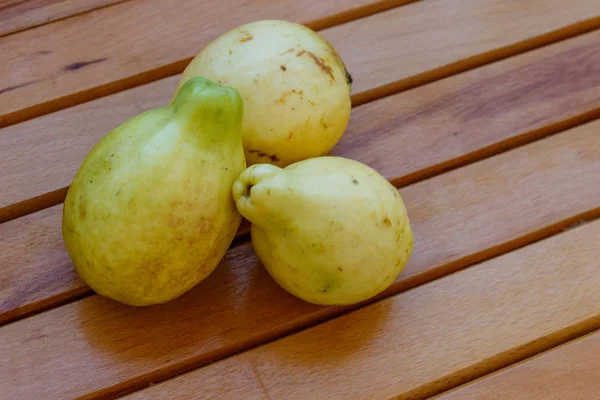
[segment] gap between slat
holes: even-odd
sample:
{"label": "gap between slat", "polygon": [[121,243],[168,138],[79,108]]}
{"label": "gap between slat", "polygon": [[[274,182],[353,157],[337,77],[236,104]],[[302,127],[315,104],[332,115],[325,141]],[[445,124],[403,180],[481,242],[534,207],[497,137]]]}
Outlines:
{"label": "gap between slat", "polygon": [[[181,364],[177,368],[160,370],[154,375],[147,377],[146,381],[151,382],[144,385],[139,384],[136,379],[121,383],[128,388],[111,394],[110,390],[97,392],[84,398],[96,400],[113,400],[159,383],[167,381],[176,377],[217,362],[228,359],[288,336],[301,332],[380,301],[442,278],[465,269],[473,267],[482,262],[488,261],[510,252],[518,250],[570,229],[571,226],[579,226],[586,223],[590,223],[600,218],[600,207],[564,221],[555,225],[505,244],[462,259],[450,264],[442,271],[433,270],[429,273],[405,281],[393,290],[387,290],[375,297],[365,302],[352,306],[342,311],[331,308],[328,313],[320,318],[298,325],[297,328],[272,337],[264,341],[257,341],[246,347],[241,347],[231,352],[215,353],[210,360],[200,363]],[[499,360],[506,355],[502,354],[486,363],[482,363],[477,369],[481,374],[470,373],[468,380],[457,380],[443,389],[443,391],[451,389],[525,359],[540,352],[548,350],[563,343],[581,336],[600,328],[600,316],[590,324],[582,324],[581,328],[570,332],[571,328],[565,329],[565,333],[554,337],[546,343],[536,343],[536,347],[530,348],[526,346],[516,359],[510,363],[503,363]],[[427,394],[425,397],[413,397],[416,399],[428,397],[441,392]]]}
{"label": "gap between slat", "polygon": [[[484,361],[471,366],[455,373],[456,377],[450,380],[444,379],[438,388],[428,388],[429,384],[422,387],[418,387],[406,395],[411,399],[426,399],[454,389],[498,371],[524,361],[543,352],[549,351],[568,342],[579,338],[600,329],[600,315],[577,324],[552,333],[514,349],[498,354]],[[600,220],[600,206],[580,221],[575,221],[571,226],[564,229],[566,231]],[[554,235],[548,235],[529,243],[533,244]]]}
{"label": "gap between slat", "polygon": [[[489,382],[495,381],[502,384],[511,383],[511,375],[504,375],[504,373],[512,374],[512,377],[522,367],[526,368],[525,375],[532,370],[531,368],[540,367],[543,362],[549,357],[556,356],[573,356],[569,353],[575,347],[581,347],[583,342],[597,339],[600,335],[600,328],[567,341],[556,346],[531,355],[531,356],[499,369],[456,387],[441,393],[431,399],[462,399],[456,395],[473,394],[468,389],[475,389],[481,385],[485,387],[484,385]],[[543,384],[537,382],[533,385],[537,387]],[[544,394],[549,393],[553,388],[549,388]],[[581,372],[584,366],[578,371],[574,371],[576,374]],[[589,391],[591,393],[595,387],[591,387]],[[494,390],[498,385],[494,387],[487,387]],[[568,377],[561,382],[564,384]],[[555,374],[555,370],[550,372]],[[531,374],[527,377],[531,379]]]}
{"label": "gap between slat", "polygon": [[[353,105],[363,104],[384,96],[396,93],[432,82],[457,73],[462,72],[560,41],[574,37],[591,31],[600,28],[600,17],[594,17],[562,28],[555,31],[544,34],[473,56],[415,76],[399,80],[393,83],[370,89],[363,93],[353,96]],[[26,107],[5,115],[1,128],[54,112],[112,94],[175,75],[182,72],[193,57],[188,57],[159,67],[88,89]],[[344,13],[339,13],[333,16],[306,23],[307,26],[315,29],[319,28],[330,27],[348,22],[348,16],[340,17],[347,14],[360,19],[391,9],[390,5],[399,6],[415,2],[414,0],[405,0],[398,3],[388,0],[385,3],[388,7],[375,7],[372,3],[357,9],[362,12],[355,11]]]}
{"label": "gap between slat", "polygon": [[[438,164],[428,168],[408,174],[397,181],[392,181],[395,185],[402,186],[461,166],[498,153],[505,150],[513,148],[537,139],[541,137],[567,129],[600,117],[600,107],[559,122],[523,134],[478,150],[474,152],[462,155],[452,160]],[[0,208],[0,223],[9,221],[22,216],[59,204],[64,201],[68,188],[65,186],[47,193],[12,203],[11,205]],[[394,93],[384,92],[378,93],[385,98]],[[359,93],[352,96],[354,100],[361,97],[364,93]],[[414,78],[408,78],[397,82],[410,81]],[[374,97],[368,101],[374,101]]]}
{"label": "gap between slat", "polygon": [[[544,126],[541,128],[528,131],[525,128],[525,133],[515,136],[509,136],[507,140],[501,141],[481,148],[473,147],[477,151],[472,151],[456,156],[445,162],[429,164],[429,162],[422,168],[418,167],[414,173],[402,174],[403,168],[390,169],[389,165],[383,165],[387,176],[390,178],[392,183],[399,187],[403,187],[417,182],[460,167],[472,162],[479,161],[526,144],[565,130],[594,119],[600,116],[600,108],[594,108],[586,112],[565,119],[556,123]],[[88,289],[82,290],[79,287],[76,291],[64,292],[29,303],[24,306],[22,305],[8,312],[4,312],[4,318],[0,319],[0,324],[7,323],[21,319],[61,305],[67,304],[74,300],[89,296],[92,292]],[[545,50],[543,58],[537,55],[533,55],[528,59],[535,60],[532,66],[532,61],[525,61],[516,64],[527,67],[524,71],[528,71],[525,76],[532,75],[533,72],[538,71],[535,66],[546,61],[548,52]],[[588,48],[585,46],[581,47],[595,38],[594,34],[584,41],[576,40],[576,45],[563,46],[550,53],[561,56],[560,60],[565,57],[564,48],[577,50],[581,48]],[[249,231],[249,227],[247,221],[242,227],[235,242],[236,244],[246,241]],[[483,79],[485,91],[492,91],[496,97],[494,85],[494,81],[488,83],[489,76],[493,77],[500,76],[494,73]],[[471,86],[462,84],[452,86],[451,92],[453,99],[455,93],[461,94],[465,90],[469,91]],[[360,146],[351,140],[346,144],[342,138],[342,145],[347,147],[351,146],[363,148],[377,148],[377,140],[374,145]],[[521,74],[521,68],[515,70],[513,64],[510,68],[506,68],[507,72],[513,71],[517,71],[517,78]],[[503,63],[495,67],[494,70],[505,70],[505,64]],[[367,129],[380,129],[361,125],[360,131]],[[534,126],[533,121],[529,121],[525,126]],[[388,103],[395,103],[395,99],[389,99]],[[513,77],[511,72],[510,81],[514,81],[516,77]],[[574,108],[578,110],[581,108],[586,109],[582,105]],[[387,110],[388,106],[384,104],[382,108]],[[565,117],[574,113],[566,112]],[[556,73],[561,72],[562,68],[558,68]],[[479,76],[474,82],[480,82]],[[421,105],[416,111],[421,112]],[[584,91],[580,96],[586,96]],[[468,105],[469,101],[462,100]],[[353,132],[350,136],[357,136]],[[362,122],[362,113],[359,119]],[[492,97],[487,101],[496,99]],[[342,150],[342,156],[346,150]],[[63,200],[60,198],[58,204]],[[453,83],[455,78],[451,78]],[[509,82],[509,87],[513,86]],[[502,91],[499,95],[504,95]],[[422,98],[422,94],[417,96]],[[65,188],[63,193],[67,193]],[[58,191],[60,195],[65,196]],[[456,99],[460,99],[459,95]]]}
{"label": "gap between slat", "polygon": [[[512,244],[516,246],[530,243],[542,237],[544,232],[552,234],[586,218],[598,217],[600,210],[593,201],[579,201],[576,208],[584,210],[575,215],[569,214],[564,206],[569,197],[553,200],[552,211],[547,214],[540,212],[537,217],[533,217],[527,227],[521,224],[503,224],[509,214],[498,215],[491,220],[481,219],[485,214],[485,208],[477,207],[471,210],[470,204],[460,193],[463,186],[455,182],[470,182],[467,187],[472,187],[475,183],[491,180],[492,187],[488,189],[481,183],[477,183],[474,189],[485,190],[477,201],[482,207],[491,204],[499,207],[508,200],[493,201],[505,198],[497,195],[497,189],[505,187],[494,178],[517,179],[509,191],[511,198],[527,192],[534,181],[539,186],[549,179],[548,183],[555,182],[557,178],[550,178],[548,172],[553,171],[552,176],[564,173],[564,185],[557,189],[570,194],[569,188],[577,188],[579,194],[595,193],[594,176],[589,174],[597,164],[593,158],[599,149],[597,145],[592,148],[590,153],[586,152],[587,139],[593,137],[597,123],[572,133],[548,139],[546,143],[534,144],[529,149],[517,150],[509,156],[501,155],[492,163],[484,161],[484,165],[466,167],[464,173],[457,175],[453,173],[444,178],[436,177],[434,183],[421,184],[416,188],[405,193],[414,205],[416,213],[413,217],[421,216],[415,220],[422,221],[424,230],[435,236],[436,226],[441,221],[426,226],[431,207],[448,207],[447,214],[456,216],[445,220],[444,224],[455,224],[454,218],[463,218],[466,213],[476,213],[472,226],[463,232],[455,231],[468,237],[491,222],[496,221],[495,231],[503,227],[512,232],[509,238],[501,235],[483,240],[473,248],[460,250],[461,246],[455,242],[439,254],[466,254],[460,258],[443,256],[443,263],[439,260],[432,261],[425,250],[420,251],[418,264],[423,267],[409,273],[423,274],[428,282],[436,273],[444,275],[450,274],[460,268],[457,264],[466,260],[475,261],[478,255],[496,256],[489,252],[507,251],[506,246]],[[103,387],[87,393],[89,398],[110,398],[116,393],[126,392],[138,386],[142,386],[194,368],[248,347],[279,338],[302,326],[311,326],[315,321],[331,318],[344,309],[327,309],[321,314],[301,319],[296,315],[286,315],[295,321],[293,326],[275,326],[259,335],[251,336],[237,340],[228,345],[221,344],[213,349],[207,348],[202,352],[177,357],[182,361],[150,370],[136,377],[134,372],[130,371],[130,378],[124,382],[114,383],[106,382]],[[467,201],[461,209],[453,210],[451,204],[442,205],[437,202],[421,201],[433,188],[434,184],[441,189],[447,186],[453,188],[449,193],[456,197],[455,201]],[[418,279],[405,278],[406,282],[400,282],[372,301],[379,300],[418,284]],[[56,310],[55,314],[45,318],[64,318],[67,311],[77,312],[77,307],[70,307],[69,310]],[[545,158],[552,155],[570,160],[565,164],[557,159],[549,165],[544,163]],[[572,186],[567,182],[572,182],[574,174],[587,176],[585,180]],[[525,162],[514,165],[515,161],[531,155],[536,161],[532,164]],[[36,324],[31,322],[24,321],[23,329],[35,329]],[[440,263],[433,272],[426,268],[429,262]],[[423,249],[427,249],[427,243],[435,246],[436,240],[425,240]],[[531,171],[537,171],[541,167],[550,169],[533,176]],[[577,137],[575,148],[567,148],[566,144],[571,142]],[[523,206],[518,213],[525,213],[530,207]],[[102,307],[113,307],[104,302],[100,302]],[[490,169],[497,172],[478,173]],[[4,339],[14,336],[7,332]],[[488,231],[481,233],[485,236],[492,233]],[[40,349],[38,341],[38,352],[42,350],[44,345]],[[356,306],[356,308],[362,307],[365,303]],[[528,198],[531,202],[536,196]],[[42,317],[37,323],[45,321]],[[536,230],[528,233],[527,229]],[[55,340],[59,335],[55,332]]]}
{"label": "gap between slat", "polygon": [[[551,129],[554,125],[543,128],[535,132],[532,137],[525,135],[507,140],[485,148],[480,151],[468,154],[430,168],[396,179],[388,180],[399,189],[466,166],[472,163],[484,160],[565,131],[596,119],[600,118],[600,108],[584,114],[585,118],[576,117],[557,124],[557,129]],[[600,207],[599,207],[545,228],[499,246],[490,248],[483,252],[476,253],[447,265],[445,269],[454,272],[473,264],[488,260],[504,253],[515,250],[551,236],[576,224],[595,219],[600,217]],[[95,294],[89,287],[79,288],[73,292],[64,292],[57,296],[54,300],[44,299],[43,303],[49,302],[41,306],[36,306],[35,309],[9,318],[0,319],[0,327],[23,319],[85,298]],[[446,272],[437,274],[434,269],[425,274],[404,281],[405,285],[401,286],[399,290],[403,291],[439,278],[445,276]],[[229,249],[250,241],[250,223],[244,219]],[[572,120],[578,121],[571,125]],[[64,188],[65,195],[68,188]],[[373,301],[380,297],[375,297]],[[63,199],[58,204],[62,203]]]}
{"label": "gap between slat", "polygon": [[[435,176],[502,153],[578,126],[600,118],[600,107],[567,119],[536,129],[494,144],[481,148],[476,151],[464,154],[447,161],[439,163],[415,172],[407,174],[401,177],[390,179],[391,183],[398,188],[404,187]],[[0,211],[0,224],[55,206],[64,202],[69,186],[19,202],[14,203]],[[244,220],[236,237],[239,241],[249,234],[248,222]]]}
{"label": "gap between slat", "polygon": [[430,83],[495,62],[524,53],[594,31],[600,28],[600,17],[595,17],[549,33],[531,38],[514,44],[489,51],[429,71],[363,92],[353,96],[352,102],[354,106],[371,102],[377,99]]}
{"label": "gap between slat", "polygon": [[[182,73],[193,57],[189,57],[178,61],[166,64],[154,69],[145,71],[134,75],[105,84],[40,103],[18,110],[5,116],[0,124],[0,129],[9,126],[80,104],[102,97]],[[424,0],[381,0],[369,4],[303,23],[308,27],[316,31],[327,29],[358,19],[363,18],[411,3]],[[117,3],[97,8],[91,11],[118,5],[132,0],[124,0]]]}
{"label": "gap between slat", "polygon": [[[425,399],[481,377],[487,374],[512,365],[540,353],[554,348],[575,339],[596,331],[600,328],[600,315],[594,315],[594,316],[572,323],[566,327],[561,327],[531,339],[529,342],[523,343],[492,355],[477,362],[472,363],[461,369],[453,371],[446,375],[441,376],[437,379],[428,381],[407,391],[402,392],[399,398],[406,399]],[[227,363],[229,360],[235,363],[236,359],[240,362],[240,355],[244,359],[242,353],[260,353],[259,347],[265,347],[271,350],[274,348],[284,349],[284,344],[277,344],[271,341],[223,359],[216,364],[226,365],[231,368],[231,363]],[[197,375],[190,375],[186,377],[179,378],[174,376],[173,378],[186,380],[206,377],[201,369]],[[584,229],[592,224],[598,224],[598,218],[588,221],[584,224],[579,225],[574,229]],[[151,394],[162,393],[159,385],[154,389],[149,389]],[[291,338],[280,338],[289,346],[290,342],[295,340]],[[316,325],[311,327],[308,331],[313,331],[313,340],[315,330],[319,329]],[[276,360],[276,353],[266,352]],[[331,378],[340,378],[334,374]],[[185,393],[187,389],[182,389],[181,393]],[[138,394],[143,396],[146,391]],[[207,366],[209,372],[212,366]],[[133,398],[144,398],[137,396],[133,396]],[[245,360],[251,359],[250,357],[246,357]],[[384,367],[382,372],[387,372]],[[294,332],[298,333],[304,329]],[[260,356],[253,359],[260,359]],[[469,271],[464,271],[461,273],[466,273]],[[343,313],[351,315],[353,313]],[[194,370],[189,372],[194,374]],[[174,389],[171,384],[170,389]],[[355,310],[357,313],[362,311]],[[101,396],[98,398],[105,398]]]}
{"label": "gap between slat", "polygon": [[[65,15],[52,15],[52,13],[47,14],[44,19],[38,19],[38,21],[27,24],[22,24],[19,26],[2,31],[0,29],[0,38],[31,29],[77,16],[85,14],[104,8],[113,6],[117,4],[125,2],[130,0],[110,0],[113,1],[107,4],[93,6],[88,9],[83,9],[80,11],[75,11],[71,13],[61,13]],[[28,13],[33,10],[27,10],[24,14]],[[3,12],[3,10],[0,10],[0,17]],[[18,1],[18,3],[22,3],[22,1]]]}

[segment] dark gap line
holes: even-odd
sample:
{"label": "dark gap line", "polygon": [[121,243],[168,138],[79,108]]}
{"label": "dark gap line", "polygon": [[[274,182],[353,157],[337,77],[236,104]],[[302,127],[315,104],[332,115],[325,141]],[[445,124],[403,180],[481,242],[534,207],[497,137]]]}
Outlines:
{"label": "dark gap line", "polygon": [[[55,112],[100,98],[182,73],[193,57],[190,57],[173,62],[101,85],[36,104],[11,112],[0,117],[0,129],[6,127]],[[319,31],[384,12],[397,7],[424,0],[383,0],[361,6],[351,10],[341,11],[336,14],[308,22],[299,22],[314,30]],[[132,0],[124,0],[119,3],[111,4],[99,8],[105,8]],[[99,10],[97,8],[90,11]]]}
{"label": "dark gap line", "polygon": [[53,19],[42,22],[37,23],[33,25],[28,26],[14,30],[10,30],[2,33],[0,33],[0,38],[8,36],[29,30],[39,27],[54,23],[78,16],[90,13],[97,10],[117,5],[132,0],[115,0],[115,2],[108,4],[101,5],[85,10]]}
{"label": "dark gap line", "polygon": [[419,399],[426,399],[446,393],[479,379],[528,360],[541,353],[545,353],[565,344],[597,331],[600,329],[600,316],[596,316],[532,341],[528,343],[495,355],[489,359],[465,368],[439,380],[439,381],[448,380],[446,385],[435,386],[435,382],[431,385],[423,385],[405,394],[402,398]]}
{"label": "dark gap line", "polygon": [[[497,49],[491,50],[429,71],[368,90],[352,97],[353,106],[364,104],[384,97],[404,91],[482,66],[489,64],[523,53],[584,34],[600,28],[600,17],[595,17],[559,29],[555,31],[541,35]],[[4,115],[0,123],[0,128],[9,126],[122,91],[176,75],[182,72],[193,57],[184,59],[108,83],[30,106]],[[389,0],[382,3],[371,4],[348,12],[342,12],[332,16],[304,24],[316,30],[321,30],[348,22],[349,16],[360,16],[355,19],[365,18],[378,13],[419,0],[393,1]]]}
{"label": "dark gap line", "polygon": [[[162,369],[146,375],[145,379],[138,377],[87,395],[85,399],[112,400],[193,371],[213,363],[223,361],[249,351],[278,340],[318,326],[359,309],[400,294],[416,287],[473,267],[480,263],[492,260],[510,252],[516,251],[560,233],[600,219],[600,207],[596,208],[569,218],[537,231],[455,261],[423,275],[431,275],[429,280],[424,276],[417,276],[407,280],[364,302],[347,307],[330,307],[323,310],[323,314],[310,321],[303,322],[291,329],[283,329],[264,341],[257,339],[248,343],[248,348],[238,344],[232,352],[222,351],[215,351],[209,359],[183,362],[180,365]],[[436,393],[431,393],[422,398],[426,398]],[[600,329],[600,315],[597,322]],[[219,353],[225,354],[219,358]]]}
{"label": "dark gap line", "polygon": [[600,333],[600,323],[598,323],[599,327],[594,330],[594,322],[596,318],[591,319],[576,325],[588,325],[582,328],[584,329],[579,329],[572,333],[572,335],[565,337],[565,342],[560,342],[556,341],[556,345],[546,348],[539,349],[537,352],[532,351],[528,356],[516,359],[512,362],[493,370],[487,371],[482,375],[473,376],[473,378],[461,384],[455,385],[449,389],[445,389],[435,394],[436,398],[451,393],[464,387],[467,387],[479,381],[491,378],[497,373],[515,368],[521,365],[558,350],[578,341],[578,340],[593,336]]}
{"label": "dark gap line", "polygon": [[[390,179],[391,183],[399,189],[412,185],[461,168],[480,161],[500,155],[504,153],[566,131],[595,120],[600,119],[600,107],[588,112],[536,130],[506,140],[439,164],[398,178]],[[37,310],[32,311],[25,314],[12,317],[0,322],[0,327],[49,310],[77,301],[95,294],[91,289],[89,293],[70,299],[66,298],[55,303],[49,304]],[[230,249],[248,242],[250,237],[249,223],[244,220],[231,244]],[[65,196],[68,188],[64,188],[51,193],[64,192]],[[418,284],[422,284],[430,281],[425,279]],[[60,204],[64,201],[64,195],[62,200],[52,206]],[[0,213],[0,223],[7,222],[2,220]],[[432,273],[430,269],[425,275]],[[444,274],[437,277],[446,276]]]}

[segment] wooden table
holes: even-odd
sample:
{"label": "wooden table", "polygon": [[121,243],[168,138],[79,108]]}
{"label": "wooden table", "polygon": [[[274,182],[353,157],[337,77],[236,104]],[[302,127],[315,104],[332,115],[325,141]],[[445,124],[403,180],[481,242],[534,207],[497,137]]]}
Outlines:
{"label": "wooden table", "polygon": [[[600,186],[600,113],[600,22],[599,0],[343,0],[177,1],[151,0],[0,1],[0,324],[0,399],[185,399],[189,398],[352,399],[424,398],[439,394],[439,399],[600,399]],[[216,271],[185,296],[166,305],[144,308],[127,307],[92,293],[77,277],[64,249],[61,233],[61,203],[77,167],[97,140],[129,116],[167,103],[188,60],[216,36],[240,24],[264,18],[290,19],[316,29],[339,50],[354,78],[352,118],[346,134],[331,153],[368,163],[397,185],[407,205],[415,235],[415,251],[406,269],[388,291],[358,308],[318,307],[299,301],[278,287],[259,264],[244,229]]]}

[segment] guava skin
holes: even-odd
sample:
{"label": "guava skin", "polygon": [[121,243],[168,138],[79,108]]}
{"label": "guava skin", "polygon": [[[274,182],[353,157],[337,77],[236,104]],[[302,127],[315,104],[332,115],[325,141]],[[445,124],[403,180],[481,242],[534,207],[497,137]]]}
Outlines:
{"label": "guava skin", "polygon": [[235,89],[224,87],[201,77],[189,81],[169,105],[140,114],[123,123],[101,139],[84,160],[69,189],[63,208],[63,238],[70,257],[79,276],[97,293],[128,305],[141,306],[167,302],[183,294],[209,275],[224,255],[235,235],[241,220],[231,194],[231,186],[246,166],[241,140],[241,126],[243,115],[242,100]]}
{"label": "guava skin", "polygon": [[300,24],[277,20],[262,20],[240,26],[220,36],[199,52],[185,69],[179,83],[179,88],[189,79],[195,76],[202,76],[237,89],[243,98],[245,109],[243,128],[243,143],[248,165],[267,163],[283,167],[302,160],[327,154],[342,137],[350,118],[352,80],[338,52],[319,34]]}
{"label": "guava skin", "polygon": [[325,156],[296,163],[284,169],[268,164],[253,165],[244,171],[234,185],[233,194],[240,213],[252,223],[251,232],[254,249],[267,270],[277,283],[290,293],[308,302],[323,305],[350,305],[369,299],[389,287],[405,267],[412,253],[414,241],[406,208],[397,189],[378,173],[364,164],[346,158]]}

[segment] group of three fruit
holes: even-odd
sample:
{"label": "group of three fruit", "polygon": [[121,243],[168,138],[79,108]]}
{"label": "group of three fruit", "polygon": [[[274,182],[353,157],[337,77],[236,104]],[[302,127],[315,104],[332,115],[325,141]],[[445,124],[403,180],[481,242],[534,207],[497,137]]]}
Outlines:
{"label": "group of three fruit", "polygon": [[326,155],[340,139],[349,121],[351,79],[339,54],[325,39],[306,27],[291,22],[267,20],[246,24],[225,33],[202,50],[188,65],[170,104],[132,117],[103,137],[85,158],[68,191],[63,210],[63,235],[67,250],[80,277],[98,293],[126,304],[139,306],[166,302],[178,297],[206,278],[223,258],[238,229],[242,216],[250,221],[253,247],[269,273],[285,290],[308,302],[331,305],[351,304],[365,300],[386,289],[404,268],[412,252],[413,238],[405,206],[396,188],[372,168],[353,160]]}

